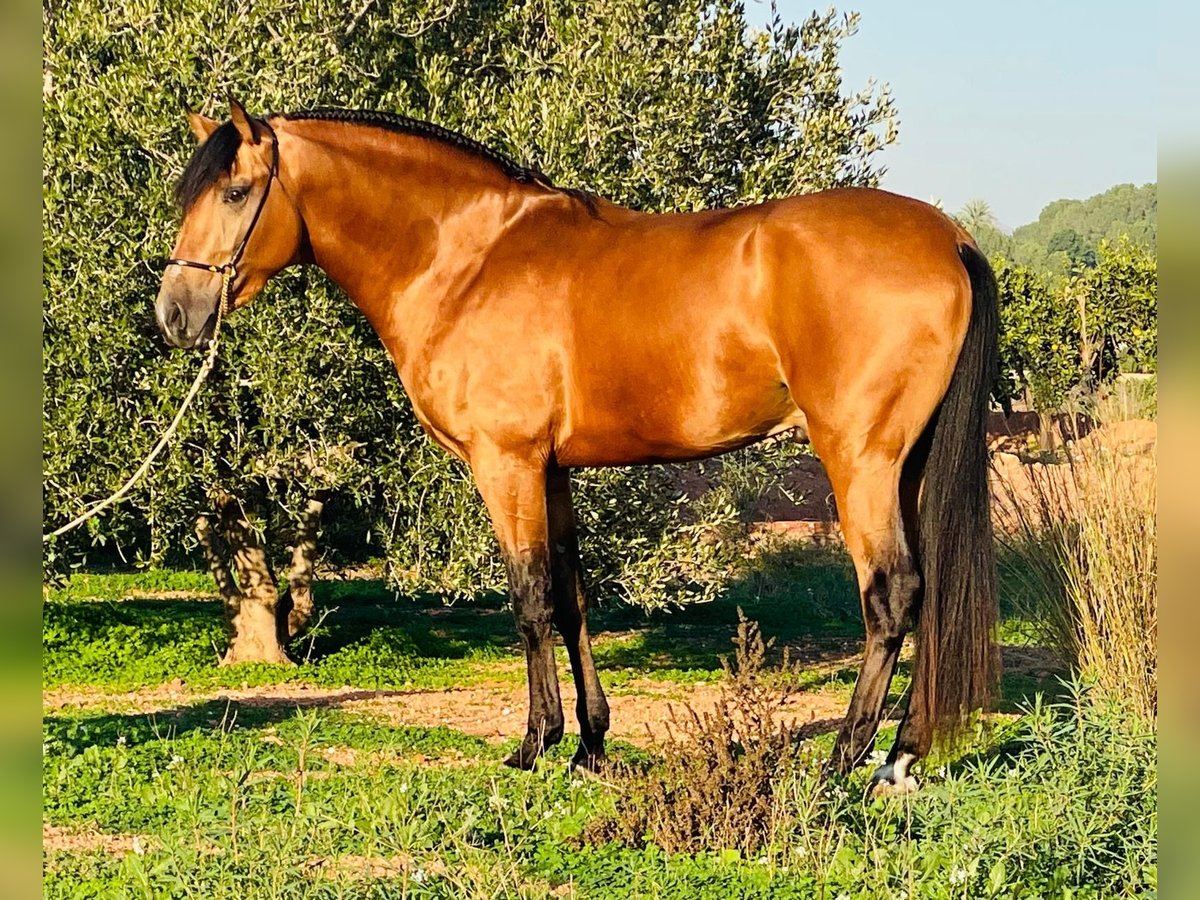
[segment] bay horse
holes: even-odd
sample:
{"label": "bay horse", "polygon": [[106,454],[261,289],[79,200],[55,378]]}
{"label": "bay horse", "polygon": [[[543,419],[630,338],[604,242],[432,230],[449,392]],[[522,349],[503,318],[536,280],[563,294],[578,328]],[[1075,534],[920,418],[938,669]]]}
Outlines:
{"label": "bay horse", "polygon": [[527,660],[529,707],[526,733],[507,763],[527,770],[565,731],[550,629],[564,639],[576,688],[580,743],[572,764],[594,771],[602,762],[610,712],[593,662],[569,473],[572,468],[697,460],[734,449],[788,429],[803,429],[828,472],[860,592],[867,641],[858,678],[830,763],[847,773],[871,752],[905,633],[916,623],[917,651],[911,694],[893,748],[873,779],[881,792],[915,789],[909,767],[939,739],[959,734],[968,713],[985,704],[997,673],[995,573],[986,470],[985,417],[997,354],[997,294],[991,269],[969,234],[933,206],[875,189],[838,189],[741,207],[680,214],[646,214],[555,185],[544,175],[447,128],[384,112],[320,109],[255,118],[234,100],[227,123],[188,113],[199,145],[176,186],[183,222],[154,307],[165,340],[184,348],[206,345],[219,315],[248,304],[274,274],[292,264],[317,264],[365,314],[389,352],[418,419],[431,438],[469,466],[490,515],[506,565],[515,619]]}

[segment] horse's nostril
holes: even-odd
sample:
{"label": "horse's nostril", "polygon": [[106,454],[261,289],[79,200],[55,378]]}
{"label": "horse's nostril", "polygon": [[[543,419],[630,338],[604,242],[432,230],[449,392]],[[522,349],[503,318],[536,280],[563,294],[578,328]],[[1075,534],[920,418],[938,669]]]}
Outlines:
{"label": "horse's nostril", "polygon": [[185,313],[181,305],[177,303],[172,303],[169,309],[165,320],[166,324],[171,331],[175,333],[181,333],[186,330],[187,318]]}

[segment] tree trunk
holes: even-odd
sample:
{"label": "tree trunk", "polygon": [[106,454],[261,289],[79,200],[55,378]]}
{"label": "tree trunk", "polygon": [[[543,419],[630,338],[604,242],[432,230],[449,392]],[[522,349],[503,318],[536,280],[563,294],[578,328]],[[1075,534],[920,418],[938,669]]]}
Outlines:
{"label": "tree trunk", "polygon": [[1055,426],[1054,412],[1045,410],[1039,410],[1039,436],[1038,441],[1040,451],[1055,453],[1059,445],[1057,430]]}
{"label": "tree trunk", "polygon": [[309,624],[314,608],[312,587],[319,521],[324,503],[323,498],[318,497],[310,500],[300,518],[292,551],[292,564],[288,578],[288,592],[284,599],[282,610],[286,616],[288,638],[294,638]]}
{"label": "tree trunk", "polygon": [[197,520],[197,534],[223,599],[230,628],[230,644],[220,664],[227,665],[248,662],[291,664],[284,646],[289,635],[287,613],[283,611],[266,548],[250,526],[237,499],[223,492],[216,500],[217,524],[215,528],[206,516]]}

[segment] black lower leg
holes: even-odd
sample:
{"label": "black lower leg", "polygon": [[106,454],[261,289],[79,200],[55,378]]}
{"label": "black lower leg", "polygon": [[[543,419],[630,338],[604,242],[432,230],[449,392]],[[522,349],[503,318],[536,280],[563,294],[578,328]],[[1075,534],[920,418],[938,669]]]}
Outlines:
{"label": "black lower leg", "polygon": [[930,749],[932,733],[918,695],[914,693],[910,695],[909,702],[897,734],[896,739],[888,755],[888,762],[893,764],[901,755],[907,755],[915,759],[919,759],[927,755]]}
{"label": "black lower leg", "polygon": [[846,774],[863,762],[873,749],[887,691],[893,676],[902,640],[869,637],[863,661],[849,708],[838,736],[831,761],[832,767],[841,774]]}
{"label": "black lower leg", "polygon": [[563,718],[554,659],[551,623],[553,613],[548,553],[540,548],[506,556],[514,614],[519,634],[526,653],[529,694],[529,711],[526,732],[518,749],[506,760],[506,764],[523,769],[530,769],[545,749],[559,742],[563,734]]}
{"label": "black lower leg", "polygon": [[566,643],[577,695],[576,704],[576,714],[580,729],[580,745],[572,761],[572,765],[581,766],[594,771],[601,766],[604,755],[604,738],[609,726],[609,708],[597,675],[590,650],[590,641],[584,621],[559,626]]}
{"label": "black lower leg", "polygon": [[867,637],[863,662],[848,711],[836,743],[831,763],[836,772],[846,773],[863,762],[872,749],[883,712],[883,707],[907,628],[912,602],[920,584],[906,553],[902,561],[888,570],[876,569],[863,592],[863,606]]}
{"label": "black lower leg", "polygon": [[596,771],[604,757],[604,738],[609,726],[609,708],[595,668],[587,625],[587,601],[568,477],[566,470],[552,470],[548,480],[548,503],[554,618],[554,624],[562,636],[568,653],[576,692],[576,713],[580,729],[580,746],[571,764]]}

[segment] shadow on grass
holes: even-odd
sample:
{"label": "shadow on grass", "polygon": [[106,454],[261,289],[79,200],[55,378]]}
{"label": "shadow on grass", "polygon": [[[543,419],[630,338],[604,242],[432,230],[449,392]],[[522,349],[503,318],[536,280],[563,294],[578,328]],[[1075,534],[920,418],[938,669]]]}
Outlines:
{"label": "shadow on grass", "polygon": [[650,674],[670,670],[721,672],[721,658],[731,655],[740,609],[747,619],[758,622],[765,638],[775,640],[771,661],[777,661],[785,646],[793,659],[805,665],[824,666],[858,652],[863,635],[854,575],[844,554],[824,548],[794,544],[779,544],[762,549],[750,564],[712,601],[673,610],[642,611],[618,606],[604,606],[592,613],[592,633],[600,639],[595,653],[599,669],[636,669]]}
{"label": "shadow on grass", "polygon": [[[221,740],[223,735],[235,739],[263,740],[258,732],[269,732],[273,743],[286,743],[300,736],[306,725],[302,717],[312,709],[334,711],[353,701],[394,696],[400,691],[350,691],[335,696],[205,700],[155,712],[60,714],[43,718],[44,741],[71,756],[91,746],[129,746],[180,740],[194,734],[206,740]],[[483,739],[441,726],[388,725],[351,716],[323,719],[318,730],[317,746],[345,744],[361,749],[389,748],[396,750],[431,753],[448,748],[485,755],[496,750]]]}
{"label": "shadow on grass", "polygon": [[[776,642],[770,662],[777,662],[785,646],[801,667],[804,689],[853,685],[863,636],[857,591],[849,561],[841,550],[793,543],[766,546],[716,600],[675,610],[645,611],[611,603],[599,603],[591,614],[597,664],[600,671],[634,676],[713,679],[721,673],[721,659],[731,654],[740,610]],[[297,680],[378,688],[429,686],[428,678],[450,680],[457,676],[456,662],[521,659],[520,647],[504,595],[488,592],[469,602],[449,605],[438,595],[400,596],[382,580],[323,580],[316,585],[317,609],[312,630],[289,648],[302,666],[259,674],[258,683]],[[179,677],[193,683],[241,683],[234,671],[216,668],[225,637],[221,604],[215,600],[132,599],[115,602],[62,600],[45,604],[43,626],[47,684],[150,685]],[[999,697],[999,711],[1012,712],[1038,692],[1055,697],[1058,671],[1049,655],[1033,647],[1005,648],[1007,673]],[[897,685],[907,685],[907,664],[901,664]]]}

